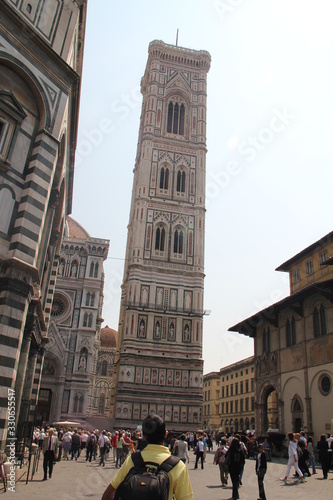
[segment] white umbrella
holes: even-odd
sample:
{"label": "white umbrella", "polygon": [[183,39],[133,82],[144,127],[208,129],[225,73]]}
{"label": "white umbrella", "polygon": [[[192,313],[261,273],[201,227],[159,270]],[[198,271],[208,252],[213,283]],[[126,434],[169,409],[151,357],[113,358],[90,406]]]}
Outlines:
{"label": "white umbrella", "polygon": [[67,421],[59,421],[52,424],[55,426],[60,426],[64,427],[71,426],[82,426],[83,424],[79,422]]}

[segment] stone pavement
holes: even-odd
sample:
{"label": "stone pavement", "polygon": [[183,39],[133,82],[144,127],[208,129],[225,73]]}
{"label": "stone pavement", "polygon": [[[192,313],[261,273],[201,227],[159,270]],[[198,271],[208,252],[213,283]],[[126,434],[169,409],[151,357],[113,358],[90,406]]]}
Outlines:
{"label": "stone pavement", "polygon": [[[108,459],[105,467],[98,467],[98,461],[90,463],[85,461],[83,454],[78,461],[72,460],[59,462],[55,465],[52,480],[42,481],[43,476],[42,457],[40,461],[38,470],[32,481],[25,483],[26,475],[22,479],[18,479],[24,470],[17,472],[17,481],[14,493],[7,491],[7,493],[0,492],[0,498],[12,497],[27,500],[72,500],[88,498],[92,500],[100,500],[106,487],[116,472],[112,459]],[[306,479],[304,485],[290,477],[287,485],[280,481],[286,470],[286,459],[274,459],[274,462],[268,462],[268,471],[265,478],[265,488],[267,499],[272,500],[304,499],[333,500],[333,472],[329,473],[328,480],[322,480],[322,471],[318,469],[317,474]],[[207,454],[204,471],[200,469],[194,470],[194,457],[193,452],[188,466],[195,500],[226,500],[231,498],[232,494],[231,484],[224,488],[220,486],[219,471],[218,466],[213,465],[213,452]],[[243,484],[239,492],[241,500],[258,500],[258,489],[256,476],[254,470],[256,462],[247,459],[243,479]]]}

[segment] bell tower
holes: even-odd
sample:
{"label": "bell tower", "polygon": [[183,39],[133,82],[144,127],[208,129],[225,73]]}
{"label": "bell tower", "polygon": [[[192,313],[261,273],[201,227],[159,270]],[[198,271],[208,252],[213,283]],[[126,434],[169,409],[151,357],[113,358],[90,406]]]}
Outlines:
{"label": "bell tower", "polygon": [[149,46],[147,66],[140,85],[143,98],[137,153],[135,164],[120,312],[114,387],[111,397],[111,416],[118,427],[136,427],[148,414],[157,413],[164,419],[170,429],[184,430],[201,424],[203,363],[202,354],[204,279],[205,190],[206,154],[206,118],[207,76],[210,66],[210,53],[166,44],[161,41],[152,41]]}

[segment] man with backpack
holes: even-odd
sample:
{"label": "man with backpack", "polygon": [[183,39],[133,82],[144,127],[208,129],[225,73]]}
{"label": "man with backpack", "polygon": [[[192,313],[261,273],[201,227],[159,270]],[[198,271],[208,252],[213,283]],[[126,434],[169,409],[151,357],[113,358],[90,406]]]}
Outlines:
{"label": "man with backpack", "polygon": [[128,457],[107,488],[102,496],[102,500],[149,500],[153,499],[166,500],[172,500],[174,494],[176,500],[189,500],[193,498],[193,493],[186,465],[176,457],[171,456],[169,449],[163,445],[166,434],[165,424],[161,418],[156,415],[152,415],[145,418],[142,425],[142,432],[148,444],[141,452],[134,453]]}

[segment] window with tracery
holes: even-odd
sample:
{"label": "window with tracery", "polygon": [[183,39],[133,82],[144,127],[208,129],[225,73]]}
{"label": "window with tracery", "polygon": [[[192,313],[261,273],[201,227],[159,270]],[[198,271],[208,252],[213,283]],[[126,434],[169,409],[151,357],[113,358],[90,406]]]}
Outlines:
{"label": "window with tracery", "polygon": [[155,246],[155,250],[157,250],[163,252],[165,247],[165,239],[166,233],[164,228],[159,228],[159,226],[156,230]]}
{"label": "window with tracery", "polygon": [[326,322],[326,313],[323,304],[318,308],[317,305],[314,309],[313,316],[313,324],[314,336],[317,337],[328,334],[327,333]]}
{"label": "window with tracery", "polygon": [[82,413],[83,409],[83,404],[84,400],[83,395],[78,396],[77,393],[74,398],[73,412],[76,413]]}
{"label": "window with tracery", "polygon": [[183,254],[183,241],[184,237],[183,232],[182,230],[176,230],[174,234],[174,253]]}
{"label": "window with tracery", "polygon": [[296,330],[295,319],[293,315],[290,322],[289,318],[286,323],[286,343],[287,347],[289,347],[296,344]]}
{"label": "window with tracery", "polygon": [[169,184],[169,169],[166,167],[162,167],[160,173],[160,189],[168,190]]}
{"label": "window with tracery", "polygon": [[101,365],[101,376],[107,376],[107,362],[108,361],[104,360]]}
{"label": "window with tracery", "polygon": [[185,108],[184,104],[180,104],[177,102],[170,102],[168,106],[167,127],[167,132],[179,135],[184,135],[185,112]]}
{"label": "window with tracery", "polygon": [[186,175],[184,171],[179,170],[177,174],[176,191],[180,193],[185,193],[185,189]]}

